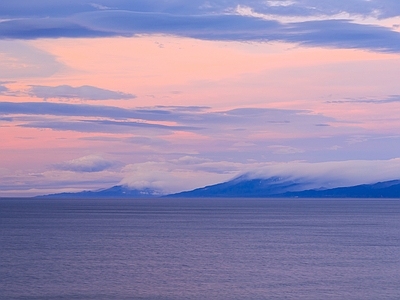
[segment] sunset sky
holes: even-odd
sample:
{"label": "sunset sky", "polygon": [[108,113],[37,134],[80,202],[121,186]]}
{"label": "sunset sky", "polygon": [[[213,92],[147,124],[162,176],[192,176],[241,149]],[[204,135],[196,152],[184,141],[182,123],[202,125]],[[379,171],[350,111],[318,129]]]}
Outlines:
{"label": "sunset sky", "polygon": [[51,193],[101,189],[121,184],[136,188],[150,187],[167,194],[225,181],[247,172],[259,177],[277,175],[308,176],[334,186],[373,182],[400,178],[400,0],[295,0],[291,1],[177,0],[56,0],[5,0],[0,5],[0,196],[31,196]]}

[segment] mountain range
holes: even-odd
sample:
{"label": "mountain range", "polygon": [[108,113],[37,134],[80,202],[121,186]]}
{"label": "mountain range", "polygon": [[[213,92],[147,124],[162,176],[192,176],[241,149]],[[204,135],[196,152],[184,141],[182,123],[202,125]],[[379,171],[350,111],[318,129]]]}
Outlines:
{"label": "mountain range", "polygon": [[278,198],[287,198],[400,198],[400,180],[396,180],[342,187],[329,188],[317,187],[310,188],[314,184],[308,180],[300,179],[293,180],[288,177],[275,176],[268,178],[249,178],[246,174],[226,182],[174,194],[164,195],[159,191],[148,188],[144,189],[132,189],[128,187],[120,185],[105,189],[94,191],[86,191],[75,193],[64,193],[38,196],[42,198],[149,198],[154,197],[187,198]]}

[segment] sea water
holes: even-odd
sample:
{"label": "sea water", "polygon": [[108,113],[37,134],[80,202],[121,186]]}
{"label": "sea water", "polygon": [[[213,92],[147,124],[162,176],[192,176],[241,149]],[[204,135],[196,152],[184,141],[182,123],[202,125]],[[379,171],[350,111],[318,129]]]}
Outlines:
{"label": "sea water", "polygon": [[161,199],[127,200],[69,200],[1,199],[0,204],[0,299],[198,299],[400,299],[400,200],[254,199]]}

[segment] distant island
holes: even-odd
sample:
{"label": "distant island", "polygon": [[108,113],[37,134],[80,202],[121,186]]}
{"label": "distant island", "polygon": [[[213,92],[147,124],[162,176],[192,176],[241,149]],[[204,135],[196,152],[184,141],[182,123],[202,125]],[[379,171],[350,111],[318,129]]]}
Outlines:
{"label": "distant island", "polygon": [[165,195],[158,191],[150,188],[142,189],[134,189],[120,185],[105,189],[94,191],[85,191],[74,193],[63,193],[38,196],[40,198],[152,198],[156,197],[175,198],[400,198],[400,180],[395,180],[351,186],[328,188],[321,187],[309,189],[310,183],[304,180],[294,180],[287,178],[275,176],[268,178],[251,179],[246,176],[241,176],[230,181],[178,193]]}

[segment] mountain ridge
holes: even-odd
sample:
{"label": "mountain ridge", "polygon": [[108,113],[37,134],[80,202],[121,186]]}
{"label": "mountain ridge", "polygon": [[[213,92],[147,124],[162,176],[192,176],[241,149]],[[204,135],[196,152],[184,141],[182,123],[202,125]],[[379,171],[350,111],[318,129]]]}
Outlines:
{"label": "mountain ridge", "polygon": [[[283,197],[292,198],[400,198],[400,180],[394,180],[378,182],[370,184],[363,184],[331,188],[326,188],[322,187],[310,189],[305,188],[301,189],[301,186],[307,186],[308,182],[297,182],[293,180],[276,177],[272,177],[276,182],[279,178],[281,182],[269,186],[262,184],[271,179],[252,179],[236,182],[233,180],[223,183],[200,188],[190,191],[186,191],[166,196],[169,197],[186,197],[191,198],[224,197],[229,198],[233,196],[230,192],[234,190],[234,197],[265,198],[285,198]],[[246,191],[250,189],[250,194]]]}
{"label": "mountain ridge", "polygon": [[158,197],[169,198],[400,198],[400,180],[394,180],[384,181],[368,184],[363,184],[330,188],[325,188],[321,186],[313,188],[308,188],[314,184],[310,180],[302,179],[292,179],[288,177],[273,176],[268,178],[252,178],[245,174],[229,181],[203,187],[188,191],[164,195],[159,191],[150,188],[138,189],[132,189],[126,186],[121,185],[117,185],[110,188],[93,191],[85,191],[74,193],[63,193],[38,196],[35,198],[142,198],[154,198]]}

